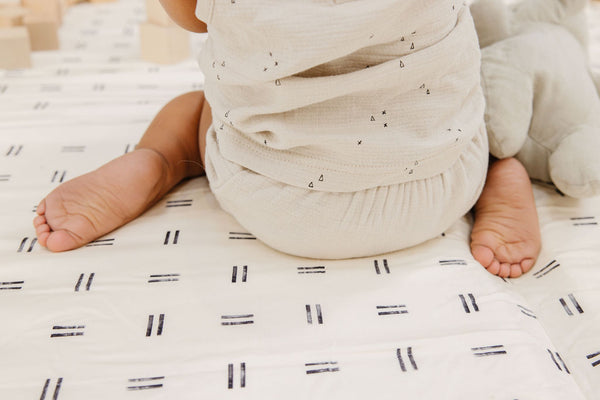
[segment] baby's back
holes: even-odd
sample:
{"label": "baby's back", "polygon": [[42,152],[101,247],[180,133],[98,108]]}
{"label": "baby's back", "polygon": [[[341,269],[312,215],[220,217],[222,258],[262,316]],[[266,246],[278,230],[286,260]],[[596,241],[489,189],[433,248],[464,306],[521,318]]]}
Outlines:
{"label": "baby's back", "polygon": [[[268,177],[294,186],[307,187],[315,176],[322,178],[314,189],[328,191],[352,191],[426,178],[442,171],[454,162],[479,128],[483,117],[483,101],[479,87],[479,47],[468,8],[449,0],[396,0],[316,1],[246,0],[235,2],[215,2],[208,20],[209,36],[201,57],[201,66],[206,78],[205,91],[213,110],[214,126],[217,131],[220,150],[227,159]],[[203,5],[199,5],[198,14],[202,15]]]}

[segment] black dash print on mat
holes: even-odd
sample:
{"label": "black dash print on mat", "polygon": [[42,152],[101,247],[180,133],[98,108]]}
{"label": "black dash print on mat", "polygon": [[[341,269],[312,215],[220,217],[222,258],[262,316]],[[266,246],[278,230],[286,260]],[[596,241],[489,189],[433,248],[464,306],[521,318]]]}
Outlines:
{"label": "black dash print on mat", "polygon": [[24,282],[25,281],[12,281],[10,282],[0,282],[0,290],[21,290],[23,286]]}
{"label": "black dash print on mat", "polygon": [[332,361],[326,362],[305,363],[305,367],[309,367],[306,371],[307,375],[320,373],[335,372],[339,372],[338,362]]}
{"label": "black dash print on mat", "polygon": [[600,351],[599,351],[592,354],[587,355],[586,358],[589,360],[591,360],[591,366],[594,367],[600,365]]}
{"label": "black dash print on mat", "polygon": [[46,109],[49,105],[49,102],[38,102],[34,104],[33,109],[36,110],[42,110]]}
{"label": "black dash print on mat", "polygon": [[[473,294],[472,293],[468,293],[466,298],[464,294],[459,294],[459,297],[461,301],[465,313],[471,313],[471,309],[469,305],[470,302],[470,304],[473,312],[479,312],[479,308],[475,298]],[[467,296],[469,300],[468,302],[467,300]]]}
{"label": "black dash print on mat", "polygon": [[55,325],[52,329],[51,338],[64,337],[83,336],[85,327],[84,325],[62,326]]}
{"label": "black dash print on mat", "polygon": [[127,144],[124,151],[124,154],[126,154],[136,149],[137,144]]}
{"label": "black dash print on mat", "polygon": [[494,356],[500,355],[507,354],[506,350],[505,350],[503,345],[493,345],[491,346],[487,346],[471,348],[472,352],[473,350],[473,355],[477,357]]}
{"label": "black dash print on mat", "polygon": [[[585,312],[584,311],[572,293],[568,295],[568,297],[575,308],[575,309],[579,314],[583,314]],[[574,314],[567,303],[564,298],[559,298],[559,301],[565,311],[569,316],[573,316]]]}
{"label": "black dash print on mat", "polygon": [[[244,265],[241,269],[242,269],[240,282],[244,283],[247,282],[248,269],[248,265]],[[238,282],[238,266],[233,266],[232,274],[232,278],[231,282],[234,283]]]}
{"label": "black dash print on mat", "polygon": [[61,152],[64,153],[80,153],[85,151],[86,147],[87,146],[64,146],[61,148]]}
{"label": "black dash print on mat", "polygon": [[[240,363],[240,386],[241,388],[245,388],[246,384],[246,364],[247,363],[244,362]],[[234,387],[234,364],[230,363],[229,365],[228,363],[228,389],[233,389]]]}
{"label": "black dash print on mat", "polygon": [[166,208],[184,207],[188,207],[192,205],[193,201],[192,199],[186,199],[184,200],[171,200],[166,202]]}
{"label": "black dash print on mat", "polygon": [[[85,277],[85,273],[81,273],[78,279],[74,290],[75,292],[79,292],[82,287],[82,283],[83,283]],[[95,273],[91,273],[89,276],[85,285],[85,291],[90,291],[90,288],[92,284],[93,280],[95,276]]]}
{"label": "black dash print on mat", "polygon": [[522,313],[532,318],[537,319],[533,311],[530,310],[523,306],[519,305],[517,305],[517,306],[521,312]]}
{"label": "black dash print on mat", "polygon": [[245,314],[241,315],[221,315],[221,325],[228,326],[253,324],[254,322],[253,318],[255,314]]}
{"label": "black dash print on mat", "polygon": [[148,279],[148,283],[152,283],[171,282],[175,282],[179,281],[179,274],[158,274],[154,275],[150,275],[150,279]]}
{"label": "black dash print on mat", "polygon": [[442,266],[458,266],[456,265],[466,266],[467,264],[467,262],[463,259],[451,259],[447,260],[439,260],[439,264]]}
{"label": "black dash print on mat", "polygon": [[406,314],[408,313],[408,310],[406,309],[406,305],[379,305],[375,307],[378,311],[378,315],[381,316],[393,315]]}
{"label": "black dash print on mat", "polygon": [[5,156],[12,156],[14,157],[19,156],[24,146],[22,145],[11,145],[7,152],[6,151]]}
{"label": "black dash print on mat", "polygon": [[[405,360],[402,355],[402,350],[403,349],[400,348],[396,349],[396,356],[398,360],[400,368],[401,368],[402,372],[407,372],[407,369]],[[408,359],[413,370],[418,370],[418,367],[414,358],[413,354],[412,347],[407,347],[406,351]]]}
{"label": "black dash print on mat", "polygon": [[26,237],[22,239],[22,240],[17,251],[18,252],[24,252],[30,253],[33,251],[34,247],[37,242],[37,238],[33,238],[30,243],[29,246],[27,245],[29,241],[29,237]]}
{"label": "black dash print on mat", "polygon": [[[559,354],[559,353],[555,352],[553,353],[550,349],[546,349],[550,356],[553,362],[558,369],[567,373],[570,374],[570,372],[566,365]],[[561,367],[562,364],[562,369]]]}
{"label": "black dash print on mat", "polygon": [[[322,325],[323,323],[323,318],[322,309],[320,304],[316,304],[315,307],[315,311],[317,324]],[[307,319],[307,323],[309,324],[313,324],[313,315],[312,306],[308,304],[305,307]]]}
{"label": "black dash print on mat", "polygon": [[322,274],[326,273],[326,267],[324,266],[314,266],[310,267],[297,267],[297,273],[300,274]]}
{"label": "black dash print on mat", "polygon": [[[174,232],[172,244],[174,245],[178,244],[179,236],[180,236],[180,232],[181,231],[177,230]],[[167,231],[165,237],[163,244],[164,245],[169,245],[170,241],[171,233],[171,231]]]}
{"label": "black dash print on mat", "polygon": [[580,217],[570,218],[571,221],[573,226],[587,226],[598,225],[597,221],[595,216],[590,216],[588,217]]}
{"label": "black dash print on mat", "polygon": [[555,260],[553,260],[541,269],[533,274],[536,278],[537,279],[538,279],[544,276],[560,266],[560,264]]}
{"label": "black dash print on mat", "polygon": [[237,232],[229,232],[229,239],[238,240],[256,240],[256,237],[249,233]]}
{"label": "black dash print on mat", "polygon": [[[54,387],[53,395],[52,396],[52,400],[57,400],[59,397],[60,390],[62,386],[63,381],[63,377],[59,377]],[[42,389],[42,394],[41,392],[40,400],[46,400],[47,393],[48,394],[49,394],[48,390],[50,386],[51,380],[50,378],[46,379],[46,380]]]}
{"label": "black dash print on mat", "polygon": [[137,378],[128,379],[131,386],[127,386],[127,390],[131,391],[136,390],[140,390],[157,389],[163,387],[163,383],[156,383],[165,379],[164,375],[159,377]]}
{"label": "black dash print on mat", "polygon": [[11,176],[10,174],[0,174],[0,182],[6,182],[10,180]]}
{"label": "black dash print on mat", "polygon": [[[383,265],[383,269],[386,274],[390,274],[390,268],[389,268],[387,259],[383,259],[382,261]],[[377,275],[379,275],[383,272],[380,269],[379,262],[378,260],[374,260],[374,265],[375,271]]]}
{"label": "black dash print on mat", "polygon": [[109,238],[105,239],[101,239],[90,242],[86,247],[91,247],[106,246],[110,246],[114,245],[115,239],[113,238]]}
{"label": "black dash print on mat", "polygon": [[51,179],[51,183],[57,183],[55,182],[62,183],[65,179],[67,171],[65,170],[61,171],[57,170],[55,170]]}
{"label": "black dash print on mat", "polygon": [[[165,314],[159,314],[156,333],[157,336],[161,336],[163,332],[164,326]],[[148,317],[148,321],[146,331],[146,337],[148,337],[152,336],[153,329],[154,323],[154,319],[155,315],[149,315]]]}

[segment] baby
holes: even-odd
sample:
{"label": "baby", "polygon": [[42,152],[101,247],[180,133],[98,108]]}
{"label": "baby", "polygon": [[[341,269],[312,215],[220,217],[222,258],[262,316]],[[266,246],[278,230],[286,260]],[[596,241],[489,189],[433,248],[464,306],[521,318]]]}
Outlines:
{"label": "baby", "polygon": [[490,273],[505,277],[517,277],[531,269],[540,251],[540,234],[531,185],[524,167],[514,158],[489,163],[484,117],[484,101],[479,81],[480,56],[477,38],[468,6],[451,0],[319,0],[301,1],[261,0],[160,0],[175,23],[192,32],[209,32],[199,62],[205,77],[205,92],[191,92],[173,99],[156,116],[135,149],[92,172],[62,184],[39,203],[34,224],[40,244],[55,252],[78,248],[139,216],[182,180],[206,173],[211,189],[221,206],[258,238],[275,249],[302,257],[323,258],[363,257],[402,249],[436,237],[473,207],[476,218],[471,237],[471,253]]}

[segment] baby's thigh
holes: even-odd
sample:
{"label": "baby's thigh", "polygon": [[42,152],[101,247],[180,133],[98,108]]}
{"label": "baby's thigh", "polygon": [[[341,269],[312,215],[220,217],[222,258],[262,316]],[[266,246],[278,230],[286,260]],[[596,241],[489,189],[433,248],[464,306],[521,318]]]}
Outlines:
{"label": "baby's thigh", "polygon": [[212,111],[210,106],[205,97],[204,99],[199,123],[199,141],[200,155],[203,167],[205,166],[206,138],[207,133],[209,128],[212,123]]}

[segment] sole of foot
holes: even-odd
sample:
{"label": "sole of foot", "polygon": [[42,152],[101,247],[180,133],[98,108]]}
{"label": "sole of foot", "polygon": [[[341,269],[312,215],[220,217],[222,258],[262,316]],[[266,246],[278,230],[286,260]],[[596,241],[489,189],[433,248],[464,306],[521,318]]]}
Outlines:
{"label": "sole of foot", "polygon": [[39,203],[36,216],[33,221],[39,244],[55,252],[71,250],[82,246],[108,233],[130,221],[141,214],[158,198],[165,175],[165,162],[159,154],[151,150],[141,149],[126,154],[108,163],[94,171],[63,183],[49,194]]}
{"label": "sole of foot", "polygon": [[541,238],[538,217],[531,182],[525,169],[519,161],[513,158],[494,161],[488,172],[486,184],[480,197],[475,207],[475,220],[471,236],[471,251],[475,259],[491,273],[506,278],[516,278],[529,271],[534,265],[541,249]]}

